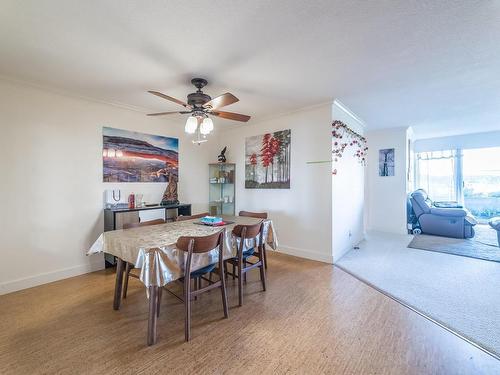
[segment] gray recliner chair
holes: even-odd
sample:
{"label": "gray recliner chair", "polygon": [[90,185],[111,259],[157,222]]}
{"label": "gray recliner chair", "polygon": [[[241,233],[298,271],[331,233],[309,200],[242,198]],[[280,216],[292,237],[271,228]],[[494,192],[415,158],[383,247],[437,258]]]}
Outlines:
{"label": "gray recliner chair", "polygon": [[[457,205],[453,207],[448,204],[443,204],[444,207],[437,207],[438,203],[433,203],[424,190],[420,189],[412,193],[410,199],[412,207],[419,224],[422,233],[455,238],[471,238],[475,236],[474,227],[477,223],[476,219],[471,215],[469,211]],[[414,230],[414,233],[418,233],[418,230]]]}

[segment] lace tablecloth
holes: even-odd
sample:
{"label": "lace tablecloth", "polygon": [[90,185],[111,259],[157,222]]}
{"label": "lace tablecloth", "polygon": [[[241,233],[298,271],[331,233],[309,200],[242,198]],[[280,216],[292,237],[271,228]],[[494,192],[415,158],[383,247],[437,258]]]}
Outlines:
{"label": "lace tablecloth", "polygon": [[[177,249],[175,244],[180,236],[206,236],[225,229],[224,246],[224,259],[236,256],[236,242],[231,233],[234,226],[238,224],[249,225],[258,223],[260,219],[236,216],[224,216],[224,220],[235,222],[222,227],[212,227],[195,224],[199,219],[175,222],[106,232],[102,233],[92,246],[87,255],[105,252],[113,255],[141,269],[140,280],[147,286],[162,286],[183,276],[186,253]],[[195,270],[217,262],[219,250],[215,249],[207,253],[199,254],[193,254],[191,268]],[[264,220],[264,240],[272,249],[276,249],[278,245],[275,231],[271,220]],[[258,239],[246,241],[245,248],[253,247]]]}

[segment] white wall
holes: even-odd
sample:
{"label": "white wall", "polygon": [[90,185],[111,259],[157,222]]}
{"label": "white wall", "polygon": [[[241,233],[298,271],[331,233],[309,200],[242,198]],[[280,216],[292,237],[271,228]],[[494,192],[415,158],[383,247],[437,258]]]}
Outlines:
{"label": "white wall", "polygon": [[[407,233],[406,226],[407,162],[407,158],[408,146],[407,148],[408,135],[406,127],[368,131],[366,135],[368,142],[368,161],[366,173],[367,220],[367,229],[379,231],[404,234]],[[386,149],[389,148],[395,148],[395,176],[379,177],[378,166],[378,153],[380,149]]]}
{"label": "white wall", "polygon": [[179,192],[181,201],[192,203],[195,212],[207,209],[208,149],[194,145],[184,135],[182,123],[159,118],[147,117],[142,113],[109,105],[53,93],[28,86],[0,80],[1,137],[0,142],[0,194],[2,201],[2,213],[0,221],[2,266],[0,277],[0,294],[75,275],[101,268],[104,264],[101,256],[88,257],[84,254],[103,229],[103,190],[113,188],[120,188],[125,192],[145,193],[145,200],[159,202],[166,184],[111,184],[102,182],[102,126],[106,126],[180,138]]}
{"label": "white wall", "polygon": [[[311,164],[306,162],[331,161],[331,135],[332,105],[328,104],[223,131],[218,127],[208,143],[201,146],[193,145],[183,132],[183,119],[151,118],[140,112],[90,100],[69,96],[20,83],[3,80],[0,84],[0,106],[1,120],[0,156],[1,178],[0,191],[3,201],[0,225],[2,258],[6,265],[0,275],[0,294],[103,268],[102,256],[86,257],[86,251],[103,230],[103,194],[105,189],[121,189],[124,195],[132,192],[144,194],[144,199],[152,202],[159,201],[166,184],[114,184],[102,182],[102,127],[107,126],[161,135],[178,137],[180,141],[180,171],[179,192],[181,201],[192,203],[194,212],[207,211],[208,189],[208,162],[215,161],[222,146],[228,145],[228,161],[237,162],[236,210],[268,211],[275,223],[281,251],[298,256],[333,263],[332,246],[334,241],[342,251],[346,248],[344,232],[351,229],[353,243],[363,236],[359,218],[362,207],[349,208],[341,198],[355,193],[355,203],[362,203],[362,184],[352,184],[364,177],[356,172],[363,167],[346,167],[346,173],[339,178],[333,194],[330,162]],[[291,189],[257,190],[244,188],[244,143],[246,137],[291,128]],[[332,208],[336,213],[339,236],[332,236]],[[346,214],[354,214],[347,222],[341,218]]]}
{"label": "white wall", "polygon": [[[355,245],[362,241],[364,237],[364,208],[365,204],[364,187],[365,182],[364,177],[365,169],[353,155],[353,148],[347,148],[342,158],[332,166],[337,169],[337,174],[332,176],[332,245],[333,261],[336,262],[348,251]],[[364,135],[364,123],[338,101],[335,101],[332,109],[333,119],[341,121],[359,134]]]}
{"label": "white wall", "polygon": [[[217,154],[224,146],[228,145],[227,157],[229,162],[236,162],[236,210],[268,211],[275,224],[281,251],[289,254],[332,263],[332,245],[331,230],[332,226],[331,163],[307,164],[308,161],[331,160],[331,104],[304,110],[258,123],[250,123],[215,135],[218,139],[218,143],[212,146],[212,159],[215,160]],[[245,150],[245,138],[284,129],[291,129],[291,189],[244,189]]]}

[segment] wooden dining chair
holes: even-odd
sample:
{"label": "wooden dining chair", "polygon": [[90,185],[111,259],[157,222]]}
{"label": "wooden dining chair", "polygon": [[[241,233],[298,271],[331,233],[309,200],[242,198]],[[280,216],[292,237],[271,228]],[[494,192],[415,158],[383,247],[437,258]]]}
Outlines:
{"label": "wooden dining chair", "polygon": [[[244,211],[240,211],[238,216],[247,217],[259,218],[267,221],[268,217],[268,213],[266,212],[256,212]],[[267,269],[267,255],[265,243],[263,243],[262,246],[263,256],[265,268]]]}
{"label": "wooden dining chair", "polygon": [[[199,237],[182,236],[177,240],[176,247],[182,251],[187,252],[187,256],[185,266],[185,272],[183,280],[183,301],[185,305],[185,340],[189,341],[191,337],[191,300],[201,294],[215,288],[221,288],[224,317],[228,319],[228,311],[224,267],[223,252],[225,229],[209,236]],[[191,265],[193,254],[199,254],[206,253],[216,248],[218,249],[218,268],[219,280],[213,281],[205,277],[206,274],[214,271],[217,263],[215,263],[194,271],[191,270]],[[204,279],[209,284],[202,288],[200,280]]]}
{"label": "wooden dining chair", "polygon": [[[134,278],[139,279],[139,275],[132,272],[130,272],[134,269],[134,265],[128,262],[125,262],[125,269],[124,276],[125,274],[123,289],[123,299],[126,299],[127,294],[129,277],[133,277]],[[155,219],[155,220],[133,223],[127,223],[123,224],[123,229],[129,229],[139,227],[155,225],[162,224],[166,222],[162,219]]]}
{"label": "wooden dining chair", "polygon": [[[192,215],[183,215],[177,216],[176,221],[185,221],[195,219],[200,219],[206,216],[210,216],[208,212],[204,212],[204,213]],[[209,274],[209,278],[211,281],[212,277],[212,272],[210,272]],[[201,280],[198,280],[197,283],[201,283]]]}
{"label": "wooden dining chair", "polygon": [[[260,278],[262,283],[263,291],[266,291],[266,279],[262,248],[263,238],[263,222],[258,223],[253,225],[237,225],[233,228],[232,235],[238,240],[237,253],[236,257],[226,260],[226,264],[231,264],[237,268],[238,272],[236,275],[233,271],[232,276],[238,278],[239,307],[243,305],[243,283],[246,273],[253,269],[258,267],[260,271]],[[249,240],[254,241],[253,247],[245,249],[245,240]],[[253,256],[259,259],[255,262],[252,262],[247,259]],[[256,238],[259,238],[258,243],[256,243]],[[255,251],[256,246],[258,251]]]}
{"label": "wooden dining chair", "polygon": [[209,215],[208,211],[204,213],[192,215],[185,215],[177,216],[176,221],[184,221],[194,219],[202,218]]}

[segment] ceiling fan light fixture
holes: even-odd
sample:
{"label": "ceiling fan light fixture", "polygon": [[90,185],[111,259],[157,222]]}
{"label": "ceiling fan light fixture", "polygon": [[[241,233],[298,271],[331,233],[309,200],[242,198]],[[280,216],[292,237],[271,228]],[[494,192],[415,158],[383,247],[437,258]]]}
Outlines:
{"label": "ceiling fan light fixture", "polygon": [[204,121],[203,121],[200,126],[200,133],[204,135],[208,135],[210,132],[209,127],[208,127],[206,122]]}
{"label": "ceiling fan light fixture", "polygon": [[193,134],[195,133],[198,126],[198,120],[197,118],[193,116],[189,116],[187,119],[185,127],[185,132],[189,134]]}
{"label": "ceiling fan light fixture", "polygon": [[[248,122],[251,116],[231,112],[221,111],[220,108],[233,104],[239,101],[237,97],[228,92],[213,98],[202,91],[202,88],[207,85],[207,80],[200,78],[195,78],[190,81],[198,90],[187,95],[187,101],[185,102],[157,91],[149,90],[148,92],[158,97],[182,106],[185,109],[181,111],[171,111],[146,114],[149,116],[159,116],[175,114],[189,114],[185,124],[185,132],[188,134],[197,134],[197,138],[196,143],[199,144],[206,141],[206,137],[214,130],[214,124],[209,115],[225,119],[243,122]],[[106,157],[115,157],[115,150],[104,150],[102,154]],[[202,135],[203,140],[199,139]]]}
{"label": "ceiling fan light fixture", "polygon": [[206,116],[200,126],[200,132],[203,134],[209,134],[214,128],[213,121],[209,118],[207,117]]}

